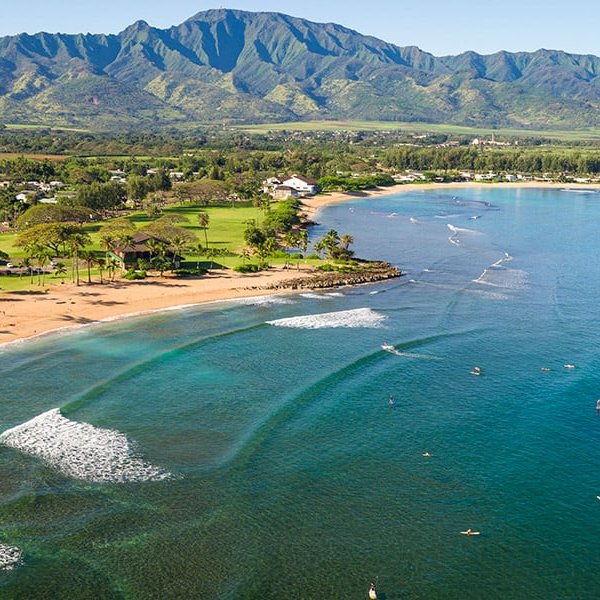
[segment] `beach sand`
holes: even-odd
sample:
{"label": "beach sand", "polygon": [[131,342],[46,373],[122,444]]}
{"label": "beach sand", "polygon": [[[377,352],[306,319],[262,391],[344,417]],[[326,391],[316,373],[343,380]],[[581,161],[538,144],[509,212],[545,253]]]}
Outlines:
{"label": "beach sand", "polygon": [[[82,283],[78,286],[71,283],[53,283],[34,291],[0,293],[0,344],[9,343],[68,327],[87,325],[95,322],[182,306],[186,306],[221,300],[277,293],[282,293],[274,290],[257,289],[280,281],[310,274],[314,269],[305,265],[300,265],[300,272],[295,269],[272,268],[265,272],[241,275],[230,270],[216,270],[199,279],[182,279],[174,277],[152,277],[139,281],[118,280],[113,283]],[[558,184],[531,183],[486,184],[470,183],[413,185],[402,185],[356,194],[335,193],[304,199],[304,215],[314,221],[318,216],[319,209],[329,204],[346,201],[362,197],[374,197],[410,191],[482,186],[537,187],[568,187]],[[581,190],[584,185],[571,186]],[[592,187],[598,191],[599,186]]]}

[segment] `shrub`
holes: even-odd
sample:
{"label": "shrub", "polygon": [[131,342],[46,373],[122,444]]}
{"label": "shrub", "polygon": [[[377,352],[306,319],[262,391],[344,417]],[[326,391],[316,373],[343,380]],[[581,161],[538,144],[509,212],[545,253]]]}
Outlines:
{"label": "shrub", "polygon": [[245,273],[252,273],[260,271],[260,267],[258,265],[254,264],[241,264],[243,265],[238,265],[233,268],[234,272]]}
{"label": "shrub", "polygon": [[200,269],[196,270],[193,270],[180,268],[173,271],[174,274],[178,277],[189,277],[201,274],[199,271],[204,271]]}
{"label": "shrub", "polygon": [[146,271],[135,271],[130,269],[120,277],[124,278],[122,279],[133,280],[138,280],[145,279],[146,277]]}

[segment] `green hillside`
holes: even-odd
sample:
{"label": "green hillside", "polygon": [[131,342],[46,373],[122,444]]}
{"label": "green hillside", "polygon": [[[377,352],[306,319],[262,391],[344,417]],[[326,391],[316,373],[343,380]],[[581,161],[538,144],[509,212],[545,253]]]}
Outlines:
{"label": "green hillside", "polygon": [[162,31],[140,20],[117,35],[24,34],[0,38],[0,122],[15,124],[39,123],[47,126],[82,127],[98,130],[133,128],[188,127],[206,123],[249,124],[320,120],[344,120],[414,122],[475,127],[550,130],[594,128],[600,126],[600,58],[546,50],[529,53],[500,52],[485,56],[470,51],[457,56],[436,57],[413,46],[400,47],[332,23],[320,24],[277,13],[217,9],[201,12],[179,25]]}

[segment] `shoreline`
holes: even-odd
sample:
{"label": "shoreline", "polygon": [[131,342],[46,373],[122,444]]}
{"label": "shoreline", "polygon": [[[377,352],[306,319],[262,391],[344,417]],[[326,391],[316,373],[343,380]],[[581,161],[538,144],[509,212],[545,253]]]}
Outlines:
{"label": "shoreline", "polygon": [[[267,271],[253,274],[239,274],[232,271],[214,271],[204,277],[196,279],[179,279],[175,277],[150,277],[141,281],[124,281],[86,284],[56,283],[39,290],[24,292],[0,292],[0,347],[51,333],[113,320],[214,302],[260,296],[293,293],[298,290],[278,286],[279,282],[300,277],[310,277],[316,269],[302,264],[299,270],[274,267]],[[302,212],[306,219],[313,221],[320,209],[328,205],[360,198],[373,198],[419,190],[452,189],[476,187],[487,187],[589,189],[600,191],[600,186],[589,184],[560,184],[533,182],[501,183],[459,182],[461,183],[405,184],[357,193],[335,193],[303,199]]]}

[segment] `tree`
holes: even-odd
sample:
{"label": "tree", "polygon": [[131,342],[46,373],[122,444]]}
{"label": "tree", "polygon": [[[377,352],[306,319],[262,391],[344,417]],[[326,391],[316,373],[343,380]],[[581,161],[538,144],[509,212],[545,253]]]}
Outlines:
{"label": "tree", "polygon": [[58,256],[64,254],[67,243],[71,236],[84,232],[81,226],[71,223],[42,223],[31,227],[21,232],[15,242],[15,245],[27,248],[29,246],[42,246],[51,251],[53,255]]}
{"label": "tree", "polygon": [[188,245],[187,241],[180,236],[176,235],[170,240],[170,244],[172,253],[172,258],[174,265],[178,254],[179,254],[186,249]]}
{"label": "tree", "polygon": [[78,233],[70,236],[68,240],[68,244],[72,257],[74,258],[73,265],[75,273],[76,286],[80,286],[79,269],[79,251],[84,248],[86,244],[90,244],[91,240],[88,234],[84,233]]}
{"label": "tree", "polygon": [[208,249],[207,229],[210,220],[210,216],[205,211],[199,212],[197,217],[200,228],[204,231],[205,241],[205,248]]}
{"label": "tree", "polygon": [[84,250],[79,253],[79,255],[83,261],[84,260],[86,264],[88,277],[88,284],[92,284],[91,277],[91,270],[92,266],[96,261],[95,253],[90,250]]}
{"label": "tree", "polygon": [[153,258],[151,262],[154,269],[159,271],[161,278],[165,270],[169,269],[173,265],[170,259],[164,255],[158,255]]}
{"label": "tree", "polygon": [[347,252],[350,245],[350,244],[354,243],[354,239],[351,235],[347,234],[341,235],[340,242],[343,248],[344,248]]}
{"label": "tree", "polygon": [[61,277],[61,283],[64,283],[64,279],[67,272],[67,268],[64,262],[57,262],[54,267],[55,274]]}
{"label": "tree", "polygon": [[100,282],[102,285],[103,281],[103,273],[106,266],[106,262],[105,258],[101,257],[96,257],[95,260],[96,265],[98,266],[100,278]]}

